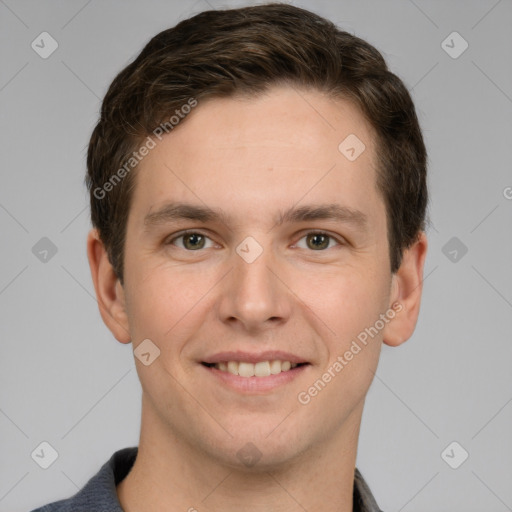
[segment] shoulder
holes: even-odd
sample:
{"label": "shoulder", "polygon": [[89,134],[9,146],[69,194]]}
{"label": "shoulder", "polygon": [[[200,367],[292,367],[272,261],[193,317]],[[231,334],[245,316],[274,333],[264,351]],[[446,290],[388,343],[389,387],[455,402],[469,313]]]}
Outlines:
{"label": "shoulder", "polygon": [[382,512],[375,499],[369,487],[358,468],[355,468],[354,479],[353,506],[354,512]]}
{"label": "shoulder", "polygon": [[54,502],[35,509],[30,512],[88,512],[92,510],[101,510],[103,512],[123,512],[117,497],[116,490],[116,486],[128,473],[133,465],[138,451],[138,447],[128,447],[115,452],[111,457],[100,469],[86,484],[83,488],[70,498],[65,499]]}

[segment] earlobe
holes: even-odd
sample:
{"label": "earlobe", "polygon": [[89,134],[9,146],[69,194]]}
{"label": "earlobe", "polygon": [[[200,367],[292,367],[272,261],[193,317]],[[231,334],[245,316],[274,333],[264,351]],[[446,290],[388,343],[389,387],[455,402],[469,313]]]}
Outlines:
{"label": "earlobe", "polygon": [[97,229],[93,229],[88,233],[87,244],[87,252],[92,278],[94,285],[100,313],[104,322],[116,339],[122,343],[129,343],[131,340],[125,302],[124,289],[120,283],[109,260],[107,252],[99,236]]}
{"label": "earlobe", "polygon": [[421,232],[413,245],[404,251],[400,267],[393,276],[389,307],[395,311],[395,316],[386,326],[383,332],[383,342],[390,346],[398,346],[410,338],[414,331],[419,314],[423,284],[423,272],[428,243],[425,233]]}

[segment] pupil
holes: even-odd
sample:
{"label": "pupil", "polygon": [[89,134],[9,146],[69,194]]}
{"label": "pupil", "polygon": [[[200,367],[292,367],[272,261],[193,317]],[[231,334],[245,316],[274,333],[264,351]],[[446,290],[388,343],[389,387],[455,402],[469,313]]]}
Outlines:
{"label": "pupil", "polygon": [[189,248],[195,249],[202,244],[197,244],[197,242],[201,242],[202,236],[197,234],[190,234],[185,237],[185,245]]}
{"label": "pupil", "polygon": [[[312,234],[310,240],[314,240],[316,241],[312,243],[315,248],[323,248],[327,246],[328,244],[328,240],[327,236],[320,234],[314,234],[313,236]],[[321,239],[320,244],[315,243],[317,242],[319,238]]]}

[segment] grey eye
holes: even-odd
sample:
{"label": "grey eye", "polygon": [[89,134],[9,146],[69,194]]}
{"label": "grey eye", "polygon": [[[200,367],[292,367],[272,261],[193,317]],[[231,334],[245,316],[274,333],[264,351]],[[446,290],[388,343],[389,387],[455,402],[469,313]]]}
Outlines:
{"label": "grey eye", "polygon": [[[202,249],[207,248],[206,244],[209,240],[211,248],[211,240],[206,236],[200,233],[196,232],[189,232],[178,236],[169,241],[168,243],[179,247],[189,251],[194,251]],[[182,243],[178,243],[179,239]]]}
{"label": "grey eye", "polygon": [[300,239],[302,240],[306,239],[306,245],[304,246],[297,244],[299,247],[309,249],[316,251],[320,251],[332,247],[331,242],[335,242],[335,244],[340,244],[334,238],[334,237],[328,234],[320,232],[310,232]]}

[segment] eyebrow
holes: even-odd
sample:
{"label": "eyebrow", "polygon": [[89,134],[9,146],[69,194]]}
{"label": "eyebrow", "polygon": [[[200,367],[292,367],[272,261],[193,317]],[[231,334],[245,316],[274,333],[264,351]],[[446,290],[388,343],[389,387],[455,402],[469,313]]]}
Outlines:
{"label": "eyebrow", "polygon": [[[331,220],[343,223],[351,224],[358,229],[365,230],[368,224],[368,216],[361,211],[337,204],[324,204],[322,205],[307,205],[299,207],[291,207],[284,212],[279,212],[278,217],[275,224],[279,226],[285,223],[296,223],[317,220]],[[171,202],[165,204],[159,209],[146,215],[144,219],[145,230],[149,231],[151,227],[182,220],[192,220],[204,223],[211,222],[218,222],[229,225],[229,218],[221,209],[214,209],[204,206],[180,202]]]}

